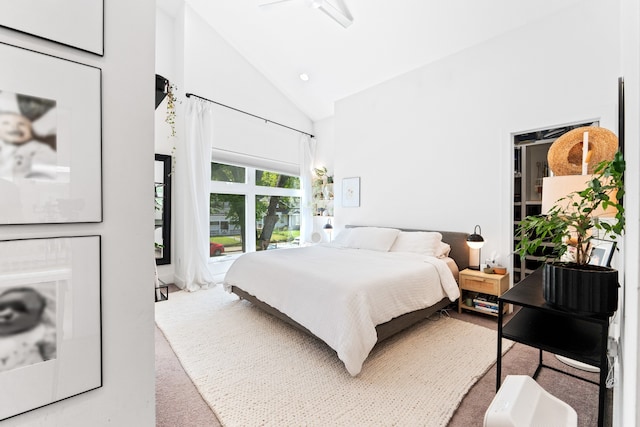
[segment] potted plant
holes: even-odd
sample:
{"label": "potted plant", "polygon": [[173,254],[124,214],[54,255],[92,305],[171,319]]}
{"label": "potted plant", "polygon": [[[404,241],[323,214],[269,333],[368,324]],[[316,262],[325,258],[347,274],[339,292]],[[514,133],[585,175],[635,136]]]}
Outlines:
{"label": "potted plant", "polygon": [[[516,251],[521,257],[534,254],[543,246],[551,244],[552,254],[543,267],[543,295],[547,302],[570,310],[598,314],[606,313],[610,315],[617,309],[618,283],[618,273],[615,269],[589,264],[589,247],[593,229],[602,230],[611,240],[623,234],[625,226],[624,208],[620,201],[624,194],[624,184],[623,179],[625,164],[622,153],[617,152],[612,160],[606,160],[598,164],[584,190],[574,192],[558,200],[548,212],[525,217],[518,225],[517,234],[521,238],[516,247]],[[615,216],[611,222],[600,220],[595,214],[597,210],[615,209]],[[569,248],[572,256],[566,257]]]}

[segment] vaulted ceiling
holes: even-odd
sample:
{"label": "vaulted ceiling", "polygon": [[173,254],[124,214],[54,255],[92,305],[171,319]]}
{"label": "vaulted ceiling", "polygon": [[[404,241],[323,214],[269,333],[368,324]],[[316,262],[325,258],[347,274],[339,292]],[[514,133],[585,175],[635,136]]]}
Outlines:
{"label": "vaulted ceiling", "polygon": [[[158,6],[173,14],[183,1],[187,3],[226,40],[295,104],[314,121],[332,116],[335,101],[440,59],[514,29],[541,19],[580,0],[538,0],[534,1],[486,0],[325,0],[353,17],[353,24],[345,28],[311,5],[312,0],[288,0],[260,7],[260,0],[158,0]],[[299,76],[304,72],[310,77],[305,83]]]}

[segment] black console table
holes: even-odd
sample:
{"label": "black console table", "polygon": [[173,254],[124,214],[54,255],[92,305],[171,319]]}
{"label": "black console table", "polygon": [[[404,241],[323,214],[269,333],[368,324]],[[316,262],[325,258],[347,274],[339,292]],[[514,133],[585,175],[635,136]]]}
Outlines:
{"label": "black console table", "polygon": [[[607,351],[609,317],[605,315],[599,316],[579,314],[555,308],[545,303],[542,290],[542,270],[538,269],[499,297],[499,308],[497,354],[497,373],[496,392],[500,389],[501,381],[502,337],[539,349],[539,362],[533,377],[535,379],[543,367],[599,385],[598,427],[604,427],[606,384],[608,370]],[[543,364],[543,350],[573,359],[600,368],[599,383]],[[506,303],[521,307],[508,323],[503,325],[503,308]]]}

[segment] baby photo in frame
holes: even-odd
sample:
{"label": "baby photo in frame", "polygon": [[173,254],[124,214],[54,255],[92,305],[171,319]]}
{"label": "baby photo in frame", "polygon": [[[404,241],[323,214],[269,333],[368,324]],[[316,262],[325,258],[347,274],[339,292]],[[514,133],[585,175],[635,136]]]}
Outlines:
{"label": "baby photo in frame", "polygon": [[102,386],[102,353],[100,249],[100,236],[77,236],[48,238],[0,240],[0,258],[2,265],[0,272],[0,421]]}
{"label": "baby photo in frame", "polygon": [[102,190],[101,69],[6,44],[0,42],[0,57],[12,67],[0,67],[0,198],[4,205],[0,212],[0,224],[80,223],[102,221]]}
{"label": "baby photo in frame", "polygon": [[589,253],[589,265],[596,265],[606,267],[610,267],[611,261],[616,245],[616,241],[602,240],[594,238],[590,240]]}

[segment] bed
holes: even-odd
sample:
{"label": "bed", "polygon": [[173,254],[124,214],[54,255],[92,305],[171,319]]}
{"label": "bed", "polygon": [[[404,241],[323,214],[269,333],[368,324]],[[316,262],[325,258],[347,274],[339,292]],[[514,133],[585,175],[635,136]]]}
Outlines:
{"label": "bed", "polygon": [[400,229],[396,228],[347,226],[331,243],[304,247],[247,253],[241,256],[232,264],[224,279],[224,288],[294,326],[322,340],[334,350],[351,375],[355,376],[361,371],[364,361],[375,344],[422,320],[459,298],[457,273],[468,266],[467,233]]}

